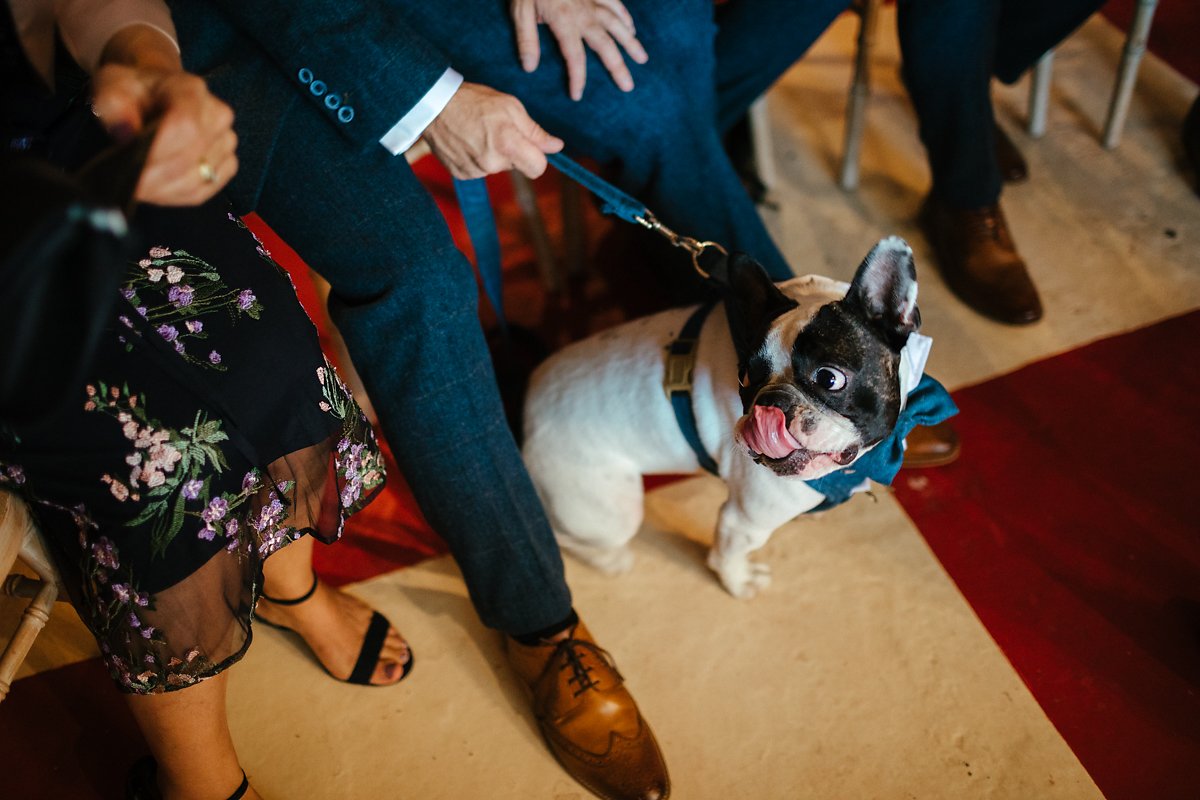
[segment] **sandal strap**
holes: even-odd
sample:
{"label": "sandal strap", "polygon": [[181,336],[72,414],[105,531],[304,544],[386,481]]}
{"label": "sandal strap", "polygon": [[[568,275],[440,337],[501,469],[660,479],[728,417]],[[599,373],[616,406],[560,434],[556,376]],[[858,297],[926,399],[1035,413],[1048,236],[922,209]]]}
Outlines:
{"label": "sandal strap", "polygon": [[249,788],[249,784],[248,779],[244,771],[242,773],[242,781],[238,788],[226,800],[241,800]]}
{"label": "sandal strap", "polygon": [[[312,597],[316,590],[318,585],[318,578],[314,570],[312,585],[305,593],[298,597],[289,599],[278,599],[270,596],[264,590],[259,596],[275,604],[285,606],[292,606],[297,605],[307,600]],[[228,800],[236,800],[236,798],[231,798]]]}
{"label": "sandal strap", "polygon": [[346,682],[353,684],[369,685],[379,658],[390,624],[388,620],[376,610],[372,616],[355,665]]}

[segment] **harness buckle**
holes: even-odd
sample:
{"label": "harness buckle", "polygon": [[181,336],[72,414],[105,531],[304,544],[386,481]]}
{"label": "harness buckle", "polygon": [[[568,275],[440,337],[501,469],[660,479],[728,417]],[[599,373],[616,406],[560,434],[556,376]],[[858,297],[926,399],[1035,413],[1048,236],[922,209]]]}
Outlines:
{"label": "harness buckle", "polygon": [[696,354],[698,339],[694,338],[681,338],[674,341],[670,347],[666,356],[663,386],[667,399],[670,400],[675,392],[690,392],[693,384],[693,374],[696,361]]}

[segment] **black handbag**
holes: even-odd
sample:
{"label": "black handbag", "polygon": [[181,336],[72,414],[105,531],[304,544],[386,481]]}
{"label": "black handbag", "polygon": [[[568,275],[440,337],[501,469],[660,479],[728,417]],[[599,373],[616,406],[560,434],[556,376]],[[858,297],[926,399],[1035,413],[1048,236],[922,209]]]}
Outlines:
{"label": "black handbag", "polygon": [[39,157],[21,154],[0,154],[0,407],[0,420],[12,425],[33,423],[60,410],[70,391],[82,381],[101,331],[110,323],[118,285],[133,248],[127,220],[137,182],[154,132],[150,129],[132,141],[109,148],[72,176]]}

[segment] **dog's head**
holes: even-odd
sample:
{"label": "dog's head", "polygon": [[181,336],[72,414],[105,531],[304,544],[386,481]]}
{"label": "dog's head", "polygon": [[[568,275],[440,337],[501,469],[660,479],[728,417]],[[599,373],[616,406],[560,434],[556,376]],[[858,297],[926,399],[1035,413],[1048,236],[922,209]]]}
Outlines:
{"label": "dog's head", "polygon": [[774,285],[758,263],[740,253],[730,256],[726,310],[738,360],[738,376],[744,415],[737,423],[736,434],[755,460],[780,475],[812,480],[849,464],[891,433],[901,408],[900,365],[902,348],[920,323],[915,272],[911,250],[903,240],[893,236],[878,243],[863,261],[850,285],[811,275]]}

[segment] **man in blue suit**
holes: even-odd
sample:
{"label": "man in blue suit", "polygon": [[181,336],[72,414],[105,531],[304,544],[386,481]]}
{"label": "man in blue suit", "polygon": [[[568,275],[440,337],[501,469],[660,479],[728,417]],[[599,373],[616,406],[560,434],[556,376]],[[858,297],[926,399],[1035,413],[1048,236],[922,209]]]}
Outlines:
{"label": "man in blue suit", "polygon": [[643,201],[674,229],[716,240],[757,257],[777,280],[792,276],[721,148],[721,134],[809,45],[849,0],[796,4],[773,0],[713,5],[712,0],[609,0],[514,0],[510,9],[495,0],[437,3],[330,0],[170,0],[185,62],[236,110],[241,168],[229,190],[242,211],[256,211],[332,285],[330,308],[380,417],[386,436],[424,514],[449,544],[483,623],[507,634],[509,661],[533,693],[535,714],[552,752],[576,779],[605,798],[665,798],[670,791],[666,769],[655,740],[607,654],[598,648],[573,611],[558,548],[505,420],[477,313],[477,289],[471,266],[456,248],[435,205],[399,154],[421,136],[456,177],[470,178],[515,168],[534,178],[546,168],[545,155],[564,146],[611,166],[617,184]]}

